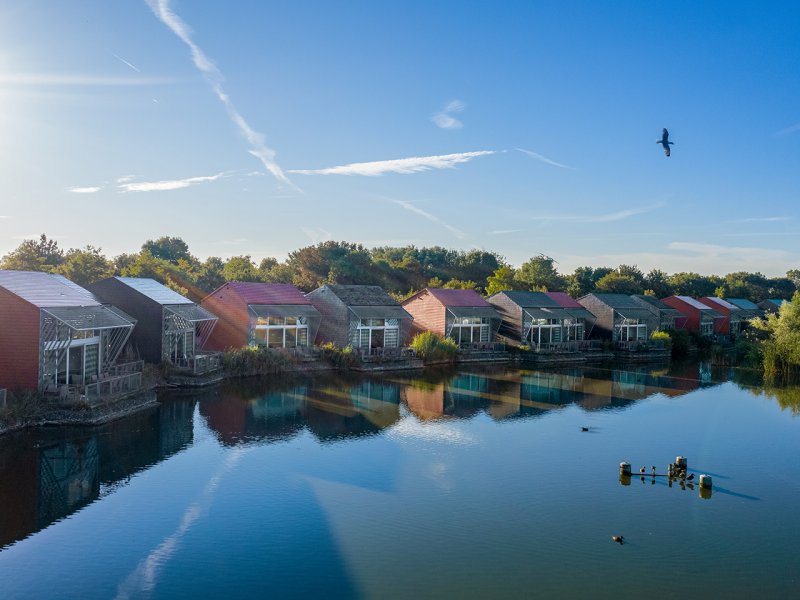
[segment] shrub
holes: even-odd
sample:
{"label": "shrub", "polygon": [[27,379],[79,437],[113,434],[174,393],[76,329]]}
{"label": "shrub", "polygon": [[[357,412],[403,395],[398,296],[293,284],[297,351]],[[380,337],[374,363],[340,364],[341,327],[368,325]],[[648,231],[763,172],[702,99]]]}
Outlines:
{"label": "shrub", "polygon": [[293,363],[290,357],[284,351],[259,346],[257,347],[248,347],[226,351],[223,355],[223,364],[227,372],[233,376],[251,376],[272,374],[285,370]]}
{"label": "shrub", "polygon": [[691,338],[689,333],[685,330],[675,330],[671,329],[664,332],[670,337],[670,341],[672,356],[674,358],[682,358],[688,355],[691,345]]}
{"label": "shrub", "polygon": [[328,342],[320,346],[321,355],[321,359],[337,369],[347,369],[352,367],[357,363],[358,359],[357,354],[351,345],[341,348],[332,342]]}
{"label": "shrub", "polygon": [[441,361],[453,361],[458,352],[458,346],[455,341],[449,338],[443,338],[437,334],[429,331],[425,331],[416,335],[411,342],[410,346],[424,362]]}

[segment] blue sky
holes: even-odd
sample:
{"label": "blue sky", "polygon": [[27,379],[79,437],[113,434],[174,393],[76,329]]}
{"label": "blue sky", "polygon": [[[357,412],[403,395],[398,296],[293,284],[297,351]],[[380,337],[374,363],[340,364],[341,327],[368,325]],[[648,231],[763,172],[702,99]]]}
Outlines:
{"label": "blue sky", "polygon": [[[555,258],[562,273],[581,265],[639,264],[640,268],[722,274],[743,269],[777,276],[800,265],[800,177],[800,46],[796,43],[800,6],[796,3],[405,2],[79,1],[11,0],[0,5],[0,255],[44,231],[65,247],[100,246],[109,255],[136,250],[146,238],[180,235],[198,257],[246,254],[282,258],[293,249],[329,239],[359,242],[369,246],[414,244],[495,250],[515,265],[540,252]],[[666,126],[675,145],[668,159],[655,141]]]}

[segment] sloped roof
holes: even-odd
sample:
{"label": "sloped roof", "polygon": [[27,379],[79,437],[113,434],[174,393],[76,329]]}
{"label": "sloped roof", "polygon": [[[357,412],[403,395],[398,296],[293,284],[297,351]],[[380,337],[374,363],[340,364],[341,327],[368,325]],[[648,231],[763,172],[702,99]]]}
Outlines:
{"label": "sloped roof", "polygon": [[782,299],[771,298],[773,299],[767,299],[761,302],[764,303],[768,303],[778,307],[783,306],[781,305],[789,301]]}
{"label": "sloped roof", "polygon": [[504,294],[514,303],[523,308],[563,308],[559,303],[544,292],[518,291],[504,291],[499,293]]}
{"label": "sloped roof", "polygon": [[743,310],[758,311],[758,306],[754,303],[746,299],[736,298],[727,298],[726,300],[730,303],[734,305]]}
{"label": "sloped roof", "polygon": [[229,282],[222,287],[227,287],[233,291],[247,304],[278,305],[290,304],[291,305],[307,305],[311,303],[300,290],[291,284],[277,283],[249,282]]}
{"label": "sloped roof", "polygon": [[699,310],[703,310],[715,312],[712,307],[708,306],[689,296],[676,296],[674,297],[693,307]]}
{"label": "sloped roof", "polygon": [[670,306],[653,296],[638,294],[633,296],[636,300],[647,304],[655,308],[664,315],[675,317],[680,317],[684,316],[680,311]]}
{"label": "sloped roof", "polygon": [[626,308],[633,309],[642,309],[641,305],[633,298],[629,295],[625,294],[607,293],[593,293],[589,295],[593,295],[607,305],[615,309],[622,309]]}
{"label": "sloped roof", "polygon": [[118,276],[113,278],[133,289],[157,303],[163,305],[194,304],[192,301],[153,279],[149,278],[124,277]]}
{"label": "sloped roof", "polygon": [[445,307],[474,307],[491,308],[490,304],[474,290],[469,289],[426,288],[427,291],[442,303]]}
{"label": "sloped roof", "polygon": [[60,275],[38,272],[6,270],[0,270],[0,286],[31,304],[40,308],[47,307],[97,306],[102,304],[92,293]]}
{"label": "sloped roof", "polygon": [[564,292],[545,292],[547,296],[554,300],[561,306],[565,308],[569,308],[582,309],[584,308],[578,301],[570,296]]}
{"label": "sloped roof", "polygon": [[710,301],[730,311],[733,310],[738,310],[740,308],[718,297],[705,297],[705,299]]}
{"label": "sloped roof", "polygon": [[379,286],[359,285],[350,285],[328,284],[327,286],[345,305],[362,307],[369,306],[399,306],[400,304]]}

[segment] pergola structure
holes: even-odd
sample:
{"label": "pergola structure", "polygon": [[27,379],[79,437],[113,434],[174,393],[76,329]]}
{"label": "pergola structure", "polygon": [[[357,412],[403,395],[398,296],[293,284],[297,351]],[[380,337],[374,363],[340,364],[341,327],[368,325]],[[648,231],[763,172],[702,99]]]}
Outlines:
{"label": "pergola structure", "polygon": [[93,376],[97,377],[110,369],[123,349],[135,325],[135,320],[115,308],[102,305],[45,307],[40,311],[39,386],[42,390],[62,384],[83,385]]}
{"label": "pergola structure", "polygon": [[198,305],[192,304],[182,304],[164,305],[163,309],[162,344],[162,361],[167,362],[178,363],[185,359],[193,358],[205,344],[217,322],[217,317]]}

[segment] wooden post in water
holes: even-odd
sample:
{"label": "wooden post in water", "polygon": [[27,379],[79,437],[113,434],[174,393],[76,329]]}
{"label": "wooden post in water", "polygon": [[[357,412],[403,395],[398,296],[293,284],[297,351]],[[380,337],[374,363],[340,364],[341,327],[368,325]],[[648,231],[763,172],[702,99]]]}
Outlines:
{"label": "wooden post in water", "polygon": [[701,488],[706,489],[712,489],[712,477],[708,475],[702,474],[699,479],[699,484]]}
{"label": "wooden post in water", "polygon": [[679,470],[683,471],[687,471],[688,463],[687,458],[682,456],[677,456],[676,459],[675,463]]}
{"label": "wooden post in water", "polygon": [[620,475],[623,476],[631,476],[631,467],[630,463],[626,462],[621,462],[620,465]]}

